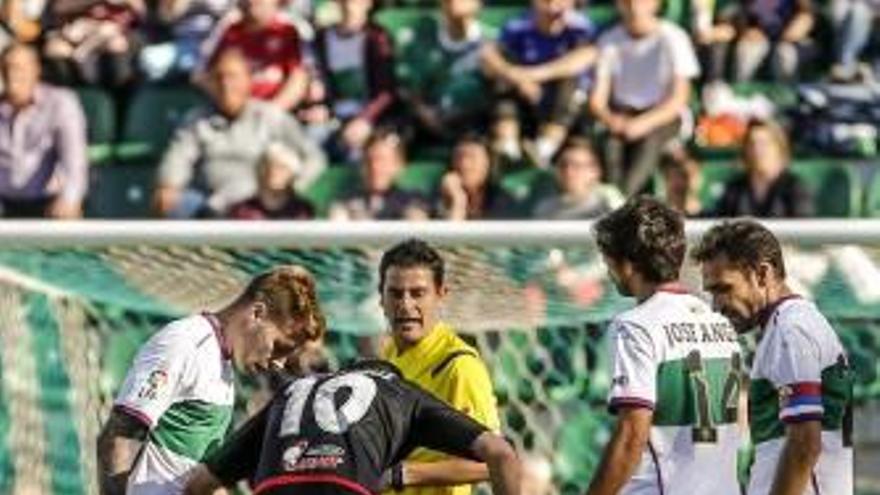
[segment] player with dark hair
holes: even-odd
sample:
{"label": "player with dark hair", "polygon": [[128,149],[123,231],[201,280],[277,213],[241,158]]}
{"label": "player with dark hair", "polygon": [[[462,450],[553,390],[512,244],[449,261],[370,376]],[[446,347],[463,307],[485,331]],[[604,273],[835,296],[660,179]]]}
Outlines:
{"label": "player with dark hair", "polygon": [[729,318],[740,333],[758,327],[758,342],[751,370],[750,393],[751,440],[755,445],[755,459],[750,478],[748,495],[853,494],[853,452],[851,444],[853,376],[845,351],[833,328],[814,304],[794,294],[785,282],[786,272],[780,243],[770,230],[753,220],[737,220],[716,225],[706,233],[691,255],[702,264],[703,287],[712,295],[714,306]]}
{"label": "player with dark hair", "polygon": [[686,494],[739,495],[736,466],[739,437],[737,417],[742,361],[736,334],[728,321],[697,297],[688,293],[678,280],[686,249],[683,217],[657,200],[647,197],[635,197],[597,222],[595,234],[610,276],[622,295],[636,298],[637,306],[618,315],[609,326],[612,372],[609,407],[617,416],[617,425],[589,488],[589,495],[646,494]]}
{"label": "player with dark hair", "polygon": [[198,314],[172,322],[153,335],[139,351],[115,400],[113,409],[98,439],[97,451],[101,492],[105,494],[180,494],[190,471],[206,454],[221,443],[230,425],[234,395],[234,375],[232,367],[248,372],[266,369],[277,363],[283,363],[291,353],[308,341],[320,339],[325,329],[325,320],[317,301],[314,279],[308,271],[298,266],[280,266],[254,278],[239,297],[218,312]]}
{"label": "player with dark hair", "polygon": [[218,451],[196,470],[187,487],[187,495],[209,494],[222,485],[230,486],[243,479],[251,481],[255,495],[366,495],[377,493],[389,482],[382,479],[389,467],[403,459],[415,448],[422,446],[488,463],[493,491],[496,495],[520,495],[520,464],[513,449],[503,438],[404,379],[393,365],[380,361],[371,361],[334,373],[307,376],[291,381],[263,410],[250,420]]}
{"label": "player with dark hair", "polygon": [[[390,330],[391,338],[381,355],[400,369],[404,377],[431,393],[446,404],[466,414],[492,431],[499,431],[500,423],[494,390],[488,371],[477,350],[462,339],[451,325],[441,320],[441,308],[447,294],[445,262],[439,252],[421,239],[409,239],[395,245],[383,254],[379,268],[379,291],[384,314]],[[485,465],[427,449],[418,449],[404,461],[396,464],[391,468],[397,474],[393,488],[405,495],[469,495],[472,491],[470,484],[485,480],[487,473]]]}

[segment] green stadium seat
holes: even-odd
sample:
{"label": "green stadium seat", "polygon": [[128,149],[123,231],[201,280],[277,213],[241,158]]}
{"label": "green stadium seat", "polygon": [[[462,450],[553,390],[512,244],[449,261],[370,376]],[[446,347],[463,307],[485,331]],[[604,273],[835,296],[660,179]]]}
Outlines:
{"label": "green stadium seat", "polygon": [[401,188],[419,193],[429,197],[433,196],[439,189],[440,182],[447,168],[444,164],[436,162],[411,162],[407,166],[405,170],[398,180],[397,183]]}
{"label": "green stadium seat", "polygon": [[315,208],[317,216],[322,217],[326,216],[329,208],[334,199],[351,193],[356,190],[360,182],[359,171],[357,167],[348,165],[339,164],[328,167],[303,195],[307,199],[312,203]]}
{"label": "green stadium seat", "polygon": [[139,90],[133,98],[129,107],[122,133],[122,141],[117,148],[117,157],[126,162],[154,159],[162,153],[176,128],[191,110],[205,103],[206,99],[198,90],[190,86],[167,87],[163,86],[146,86]]}
{"label": "green stadium seat", "polygon": [[89,146],[88,150],[90,163],[94,165],[108,163],[112,157],[113,153],[112,143],[116,140],[116,131],[117,115],[115,102],[110,94],[99,88],[91,87],[84,87],[74,89],[87,119],[87,134]]}
{"label": "green stadium seat", "polygon": [[[846,165],[828,161],[823,159],[810,159],[808,160],[795,160],[791,167],[793,173],[802,179],[814,196],[816,214],[820,217],[852,217],[861,215],[861,192],[859,188],[860,182],[854,169]],[[706,162],[703,166],[703,181],[699,195],[704,209],[712,209],[724,191],[724,182],[740,171],[737,167],[729,162],[720,163]]]}
{"label": "green stadium seat", "polygon": [[880,173],[875,172],[867,186],[865,193],[865,198],[864,215],[870,217],[876,217],[880,216]]}
{"label": "green stadium seat", "polygon": [[517,201],[516,212],[511,212],[520,217],[528,217],[537,201],[553,192],[556,187],[554,175],[549,171],[532,167],[509,171],[503,175],[500,180],[501,187]]}
{"label": "green stadium seat", "polygon": [[111,166],[92,168],[92,182],[86,204],[86,216],[92,218],[145,218],[151,215],[150,205],[155,174],[155,168],[144,164],[124,163],[118,163]]}

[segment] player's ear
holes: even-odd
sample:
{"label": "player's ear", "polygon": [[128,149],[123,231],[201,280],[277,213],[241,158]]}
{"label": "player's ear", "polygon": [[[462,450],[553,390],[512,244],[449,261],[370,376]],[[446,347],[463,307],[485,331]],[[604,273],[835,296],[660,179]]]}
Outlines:
{"label": "player's ear", "polygon": [[254,320],[261,321],[267,319],[268,315],[268,309],[265,303],[261,301],[256,301],[251,305],[252,316]]}
{"label": "player's ear", "polygon": [[769,263],[765,262],[760,262],[757,267],[755,271],[756,278],[760,286],[764,287],[768,285],[773,274],[773,268]]}

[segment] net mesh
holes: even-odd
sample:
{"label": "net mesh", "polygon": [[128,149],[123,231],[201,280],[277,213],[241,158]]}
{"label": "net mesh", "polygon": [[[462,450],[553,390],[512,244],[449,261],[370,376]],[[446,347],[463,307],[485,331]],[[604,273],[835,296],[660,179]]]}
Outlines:
{"label": "net mesh", "polygon": [[[138,346],[165,321],[195,311],[217,308],[230,299],[250,276],[281,262],[306,265],[318,278],[320,295],[329,318],[331,361],[335,366],[378,348],[384,326],[376,290],[380,250],[358,246],[298,249],[233,249],[208,246],[120,247],[0,250],[0,494],[96,494],[94,440],[114,394]],[[454,246],[442,249],[448,264],[450,291],[442,315],[479,348],[490,369],[502,411],[503,428],[526,456],[536,476],[553,476],[551,493],[576,493],[584,488],[611,432],[603,401],[610,382],[603,330],[612,315],[632,304],[616,295],[596,252],[587,242],[584,246],[555,248]],[[786,248],[790,278],[797,291],[814,299],[838,329],[858,372],[857,397],[861,408],[875,408],[880,394],[880,246],[799,245]],[[874,420],[860,422],[858,458],[872,461],[880,436]],[[861,493],[877,493],[876,470],[869,466],[856,470]],[[689,265],[683,274],[687,284],[698,288],[697,271]]]}

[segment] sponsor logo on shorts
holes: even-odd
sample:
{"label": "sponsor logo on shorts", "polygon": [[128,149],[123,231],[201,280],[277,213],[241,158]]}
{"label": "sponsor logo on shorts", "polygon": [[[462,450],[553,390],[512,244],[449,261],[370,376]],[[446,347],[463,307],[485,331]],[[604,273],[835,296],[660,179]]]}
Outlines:
{"label": "sponsor logo on shorts", "polygon": [[284,470],[289,471],[295,470],[298,463],[309,445],[307,440],[301,440],[286,449],[282,455],[282,461]]}
{"label": "sponsor logo on shorts", "polygon": [[168,383],[168,375],[166,371],[161,369],[156,369],[150,373],[145,383],[141,387],[137,395],[140,398],[150,400],[155,400]]}
{"label": "sponsor logo on shorts", "polygon": [[322,444],[309,448],[305,455],[307,457],[313,457],[334,456],[341,457],[345,455],[345,449],[337,445],[331,444]]}

